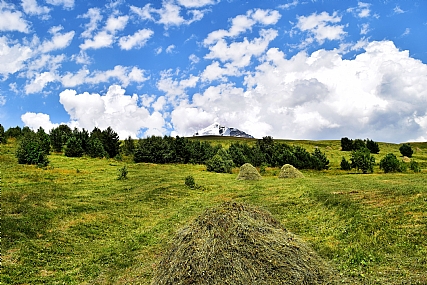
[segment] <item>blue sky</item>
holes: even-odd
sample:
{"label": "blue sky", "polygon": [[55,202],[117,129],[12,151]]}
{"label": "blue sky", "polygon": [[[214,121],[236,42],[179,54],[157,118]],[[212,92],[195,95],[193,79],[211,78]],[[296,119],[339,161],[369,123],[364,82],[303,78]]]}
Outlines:
{"label": "blue sky", "polygon": [[51,0],[0,0],[0,122],[6,129],[18,125],[49,130],[62,123],[91,130],[96,126],[102,129],[111,126],[122,138],[155,135],[189,135],[215,122],[239,129],[259,138],[269,135],[275,138],[312,139],[368,138],[387,142],[427,141],[427,1],[340,1],[336,0],[312,1],[295,0],[291,1],[268,0],[260,1],[221,0],[104,1]]}

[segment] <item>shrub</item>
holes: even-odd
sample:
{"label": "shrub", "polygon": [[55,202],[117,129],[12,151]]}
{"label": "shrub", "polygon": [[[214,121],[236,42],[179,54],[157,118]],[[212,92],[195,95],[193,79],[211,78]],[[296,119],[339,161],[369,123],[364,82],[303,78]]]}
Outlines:
{"label": "shrub", "polygon": [[294,166],[299,169],[311,169],[312,167],[312,159],[311,155],[305,148],[298,146],[294,146],[293,149],[293,155],[295,156],[296,160]]}
{"label": "shrub", "polygon": [[109,126],[106,130],[102,131],[102,140],[104,148],[104,149],[110,158],[113,158],[119,153],[120,149],[120,143],[118,134],[110,127]]}
{"label": "shrub", "polygon": [[4,128],[0,123],[0,144],[2,143],[6,143],[6,138]]}
{"label": "shrub", "polygon": [[403,144],[399,149],[399,150],[402,155],[402,156],[406,156],[410,158],[412,157],[413,153],[412,146],[411,148],[410,144]]}
{"label": "shrub", "polygon": [[323,154],[318,148],[316,148],[313,153],[312,156],[312,169],[319,170],[328,169],[329,167],[329,161],[326,156],[324,152]]}
{"label": "shrub", "polygon": [[207,171],[221,173],[231,173],[232,165],[232,161],[228,160],[224,160],[220,155],[216,154],[211,159],[206,162],[207,170]]}
{"label": "shrub", "polygon": [[192,189],[194,189],[196,186],[195,180],[193,176],[190,175],[186,177],[185,180],[185,185]]}
{"label": "shrub", "polygon": [[68,140],[66,144],[64,155],[68,157],[79,157],[83,156],[84,151],[81,145],[81,141],[75,137],[73,136],[71,136]]}
{"label": "shrub", "polygon": [[365,149],[367,147],[365,141],[360,139],[355,139],[353,142],[352,146],[352,150],[356,151],[360,149]]}
{"label": "shrub", "polygon": [[55,152],[62,152],[63,147],[71,136],[72,136],[72,132],[71,128],[66,125],[62,124],[56,128],[52,129],[49,133],[51,143],[52,147]]}
{"label": "shrub", "polygon": [[413,160],[411,160],[410,165],[410,169],[416,173],[422,172],[421,171],[421,169],[418,163],[419,162],[417,162]]}
{"label": "shrub", "polygon": [[22,135],[22,129],[18,126],[14,127],[12,127],[5,131],[5,137],[8,138],[15,138],[17,139],[21,137]]}
{"label": "shrub", "polygon": [[19,164],[33,164],[38,165],[43,167],[48,165],[49,161],[47,157],[47,154],[41,144],[36,135],[32,132],[25,135],[20,141],[16,152],[16,156]]}
{"label": "shrub", "polygon": [[91,138],[89,139],[88,148],[87,154],[91,157],[94,158],[98,157],[101,158],[107,155],[105,151],[102,143],[99,139],[95,137],[96,138]]}
{"label": "shrub", "polygon": [[118,180],[122,180],[127,179],[128,170],[126,165],[122,166],[124,167],[118,169],[118,176],[117,178]]}
{"label": "shrub", "polygon": [[135,146],[134,141],[130,135],[127,139],[125,139],[122,147],[123,153],[126,155],[133,155],[135,151]]}
{"label": "shrub", "polygon": [[370,140],[368,138],[366,142],[366,146],[370,151],[370,152],[374,154],[378,154],[380,150],[379,147],[378,143],[373,141],[374,140]]}
{"label": "shrub", "polygon": [[351,159],[351,168],[355,168],[359,171],[360,169],[365,174],[369,172],[372,173],[373,171],[373,167],[375,163],[375,158],[371,156],[370,151],[366,148],[361,148],[363,149],[354,150],[353,149],[350,161]]}
{"label": "shrub", "polygon": [[394,172],[402,172],[402,164],[393,153],[388,153],[380,162],[380,169],[382,169],[385,173]]}
{"label": "shrub", "polygon": [[49,135],[46,133],[42,127],[40,127],[37,132],[36,135],[40,145],[46,154],[50,154],[50,152],[51,144]]}
{"label": "shrub", "polygon": [[345,159],[345,157],[342,157],[341,163],[340,165],[342,170],[346,170],[347,171],[351,170],[351,166],[350,162]]}
{"label": "shrub", "polygon": [[345,138],[341,138],[341,145],[342,151],[351,151],[353,148],[353,142],[352,140],[347,138],[348,137],[343,137]]}

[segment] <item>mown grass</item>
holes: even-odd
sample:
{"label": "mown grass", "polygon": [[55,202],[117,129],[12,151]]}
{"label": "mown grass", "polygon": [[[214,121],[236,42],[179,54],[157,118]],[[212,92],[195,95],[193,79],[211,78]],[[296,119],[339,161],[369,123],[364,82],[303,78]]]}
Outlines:
{"label": "mown grass", "polygon": [[[175,232],[209,207],[232,200],[245,202],[268,210],[290,230],[309,244],[339,272],[338,279],[344,284],[427,284],[427,143],[411,144],[417,149],[413,158],[419,162],[423,170],[417,174],[411,172],[390,174],[383,174],[376,165],[374,174],[365,175],[338,170],[342,155],[348,158],[350,154],[339,151],[340,141],[291,141],[287,143],[301,145],[311,152],[317,145],[332,163],[329,171],[303,171],[305,179],[277,179],[278,169],[268,168],[261,181],[236,181],[238,168],[231,174],[208,173],[201,165],[172,165],[134,164],[127,158],[123,161],[84,158],[74,159],[58,154],[49,155],[51,163],[46,169],[17,164],[14,154],[16,143],[10,140],[7,145],[0,146],[2,264],[1,284],[149,284],[158,261]],[[399,156],[398,145],[380,143],[381,154],[375,155],[377,163],[389,151]],[[126,165],[129,171],[127,179],[117,180],[118,169]],[[199,188],[191,189],[185,185],[185,177],[192,175]],[[226,140],[218,140],[214,143],[228,144]]]}

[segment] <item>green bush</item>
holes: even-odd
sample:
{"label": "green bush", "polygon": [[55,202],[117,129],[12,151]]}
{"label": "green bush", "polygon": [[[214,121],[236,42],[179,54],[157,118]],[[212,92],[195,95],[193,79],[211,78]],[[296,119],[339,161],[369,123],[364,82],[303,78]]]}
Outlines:
{"label": "green bush", "polygon": [[79,157],[83,156],[84,151],[82,147],[81,142],[80,140],[73,136],[71,136],[68,140],[66,144],[64,155],[68,157]]}
{"label": "green bush", "polygon": [[353,150],[353,141],[350,139],[346,137],[342,138],[341,139],[341,147],[342,151],[349,151]]}
{"label": "green bush", "polygon": [[421,169],[418,163],[419,162],[417,162],[413,160],[411,160],[410,165],[410,169],[416,173],[422,172],[421,171]]}
{"label": "green bush", "polygon": [[232,168],[234,164],[230,156],[226,150],[222,148],[218,150],[218,152],[213,157],[206,162],[207,171],[221,173],[231,173]]}
{"label": "green bush", "polygon": [[194,189],[196,186],[195,180],[193,176],[190,175],[186,177],[185,180],[185,185],[192,189]]}
{"label": "green bush", "polygon": [[312,154],[311,161],[312,159],[312,169],[319,170],[328,169],[329,167],[329,161],[326,156],[324,152],[323,154],[317,147]]}
{"label": "green bush", "polygon": [[342,157],[341,163],[340,165],[342,170],[346,170],[347,171],[351,170],[351,166],[350,162],[345,159],[345,157]]}
{"label": "green bush", "polygon": [[4,128],[0,123],[0,144],[2,143],[6,143],[7,140],[6,139]]}
{"label": "green bush", "polygon": [[123,167],[118,169],[118,175],[117,179],[120,180],[122,180],[127,179],[128,171],[127,167],[125,164]]}
{"label": "green bush", "polygon": [[97,158],[102,158],[106,156],[106,153],[103,146],[102,142],[96,137],[89,139],[88,147],[88,151],[87,153],[90,157],[94,158],[99,157]]}
{"label": "green bush", "polygon": [[38,139],[34,132],[26,134],[20,141],[16,152],[16,156],[19,164],[33,164],[38,165],[44,167],[48,165],[49,161],[47,157],[47,153]]}
{"label": "green bush", "polygon": [[393,153],[388,153],[380,162],[380,169],[382,169],[385,173],[394,172],[402,172],[403,168],[402,169],[402,164]]}
{"label": "green bush", "polygon": [[134,141],[130,135],[128,138],[124,140],[122,147],[122,152],[123,150],[124,155],[133,155],[135,151],[135,146]]}
{"label": "green bush", "polygon": [[380,150],[379,147],[378,143],[373,141],[374,140],[369,140],[368,138],[366,142],[366,147],[369,149],[372,154],[378,154]]}
{"label": "green bush", "polygon": [[402,155],[403,156],[412,157],[413,153],[412,146],[411,148],[410,144],[403,144],[399,149],[399,150]]}
{"label": "green bush", "polygon": [[366,148],[360,148],[362,149],[354,150],[353,149],[350,161],[351,159],[351,167],[357,169],[358,172],[360,170],[365,174],[369,172],[372,173],[373,171],[373,167],[375,163],[375,158],[371,156],[370,151]]}

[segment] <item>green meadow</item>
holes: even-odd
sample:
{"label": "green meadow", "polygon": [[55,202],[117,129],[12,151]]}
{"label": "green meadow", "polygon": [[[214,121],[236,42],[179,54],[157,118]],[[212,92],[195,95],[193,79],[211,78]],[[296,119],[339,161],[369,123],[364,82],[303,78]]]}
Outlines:
{"label": "green meadow", "polygon": [[[120,159],[67,158],[62,154],[49,154],[50,165],[45,168],[18,164],[15,155],[17,144],[13,139],[6,144],[0,145],[1,211],[1,284],[150,284],[158,262],[176,232],[208,208],[229,201],[243,202],[266,209],[287,228],[308,244],[336,270],[336,278],[339,284],[427,284],[427,143],[411,143],[414,152],[413,159],[419,163],[422,172],[384,173],[378,167],[380,159],[392,151],[401,160],[398,144],[379,143],[381,154],[375,155],[376,163],[373,174],[361,174],[354,171],[339,170],[342,155],[349,159],[351,153],[340,151],[340,141],[285,141],[289,144],[299,145],[311,152],[317,147],[326,154],[330,162],[330,169],[322,171],[301,170],[305,177],[300,179],[278,179],[279,168],[266,168],[261,181],[237,181],[238,167],[230,174],[207,173],[205,165],[159,164],[133,163],[131,156]],[[191,189],[185,185],[185,177],[192,175],[198,187]],[[211,143],[219,143],[227,147],[233,139],[210,138]],[[118,180],[119,169],[126,165],[128,170],[127,179]]]}

